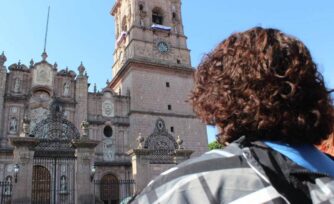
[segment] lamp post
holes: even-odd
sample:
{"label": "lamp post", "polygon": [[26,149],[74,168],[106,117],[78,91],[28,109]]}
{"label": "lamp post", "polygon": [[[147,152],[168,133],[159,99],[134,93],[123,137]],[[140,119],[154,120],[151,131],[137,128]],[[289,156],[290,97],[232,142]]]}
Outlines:
{"label": "lamp post", "polygon": [[18,164],[15,164],[14,169],[15,176],[14,174],[15,179],[15,183],[17,183],[17,178],[19,170],[19,168],[20,168]]}

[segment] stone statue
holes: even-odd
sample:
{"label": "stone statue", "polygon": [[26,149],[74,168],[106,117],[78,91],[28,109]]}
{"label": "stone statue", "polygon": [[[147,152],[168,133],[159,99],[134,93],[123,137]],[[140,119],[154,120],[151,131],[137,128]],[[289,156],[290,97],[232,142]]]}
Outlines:
{"label": "stone statue", "polygon": [[81,124],[82,134],[82,138],[84,139],[88,139],[89,137],[89,122],[85,120],[84,121],[83,120]]}
{"label": "stone statue", "polygon": [[23,137],[25,137],[29,135],[30,129],[30,120],[26,115],[23,120],[22,130],[23,128],[23,130],[20,136]]}
{"label": "stone statue", "polygon": [[17,120],[14,116],[13,118],[11,118],[9,125],[9,129],[10,133],[17,133]]}
{"label": "stone statue", "polygon": [[20,79],[16,78],[14,84],[14,91],[15,93],[19,92],[21,82]]}
{"label": "stone statue", "polygon": [[64,176],[62,176],[60,180],[60,192],[63,193],[67,192],[67,184],[66,177]]}
{"label": "stone statue", "polygon": [[137,139],[136,139],[138,143],[138,145],[137,149],[143,149],[144,145],[143,144],[145,139],[143,139],[145,138],[141,136],[141,133],[139,133],[139,135]]}
{"label": "stone statue", "polygon": [[70,82],[68,81],[66,82],[65,82],[64,86],[63,95],[65,96],[69,96],[70,86]]}
{"label": "stone statue", "polygon": [[183,140],[179,137],[181,136],[177,136],[177,140],[176,141],[178,145],[178,149],[184,149],[183,144]]}

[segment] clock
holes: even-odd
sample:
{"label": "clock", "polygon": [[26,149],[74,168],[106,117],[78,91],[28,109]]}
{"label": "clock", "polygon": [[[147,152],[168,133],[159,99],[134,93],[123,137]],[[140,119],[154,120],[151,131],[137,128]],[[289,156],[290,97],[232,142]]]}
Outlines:
{"label": "clock", "polygon": [[158,50],[162,53],[167,53],[169,51],[169,47],[167,43],[163,41],[161,41],[157,43],[157,46]]}

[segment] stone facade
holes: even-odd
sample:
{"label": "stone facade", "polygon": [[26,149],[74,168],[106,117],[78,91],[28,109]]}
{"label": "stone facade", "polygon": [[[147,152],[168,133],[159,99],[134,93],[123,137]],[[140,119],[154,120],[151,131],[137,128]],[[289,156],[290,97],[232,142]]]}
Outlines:
{"label": "stone facade", "polygon": [[[74,172],[81,174],[75,177],[76,192],[82,190],[89,197],[80,197],[80,193],[76,193],[75,202],[80,203],[84,200],[89,203],[91,198],[88,193],[97,190],[93,180],[101,181],[105,178],[120,180],[135,179],[138,191],[159,173],[192,156],[198,156],[207,150],[206,128],[195,115],[190,105],[186,102],[193,85],[193,70],[190,60],[190,51],[187,47],[182,22],[180,0],[117,0],[111,12],[115,19],[115,36],[116,42],[114,54],[113,79],[100,91],[89,92],[88,76],[82,62],[76,72],[67,68],[61,69],[56,64],[50,64],[47,60],[47,54],[43,52],[41,61],[36,63],[32,60],[28,66],[17,62],[5,68],[6,57],[3,53],[0,57],[0,182],[10,177],[19,179],[20,187],[12,191],[18,193],[25,190],[24,186],[30,189],[34,178],[30,176],[34,171],[34,158],[43,155],[43,151],[38,150],[38,145],[29,147],[16,143],[17,138],[26,138],[30,143],[43,144],[43,140],[56,137],[68,139],[73,137],[66,134],[80,132],[82,141],[68,140],[76,160]],[[146,140],[155,132],[159,121],[163,121],[164,132],[175,145],[172,149],[168,148],[169,162],[149,162],[156,152],[155,146],[152,150],[137,145]],[[63,188],[67,180],[59,174],[56,165],[54,170],[46,170],[55,173],[59,188]],[[18,175],[13,166],[22,164],[25,152],[29,153],[29,166],[21,167]],[[54,120],[55,129],[51,126],[44,127],[53,114],[60,114],[62,124]],[[176,142],[178,137],[184,141],[181,148]],[[164,141],[158,141],[160,147],[165,150]],[[33,199],[29,192],[23,195],[28,199]],[[58,155],[67,154],[65,150],[59,150]],[[104,196],[102,190],[98,189],[100,197]],[[70,131],[64,130],[66,124]],[[95,144],[86,146],[79,144]],[[143,138],[138,142],[137,137]],[[23,176],[27,182],[22,181]],[[143,176],[137,173],[142,172]]]}

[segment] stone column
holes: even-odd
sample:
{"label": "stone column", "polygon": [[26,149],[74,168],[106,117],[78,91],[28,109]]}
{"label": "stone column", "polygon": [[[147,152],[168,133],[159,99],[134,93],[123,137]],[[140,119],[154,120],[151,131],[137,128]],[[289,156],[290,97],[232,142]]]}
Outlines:
{"label": "stone column", "polygon": [[149,161],[147,158],[150,153],[150,150],[146,149],[133,149],[128,151],[128,154],[131,158],[133,179],[135,180],[135,192],[139,192],[147,185],[150,180],[150,174],[149,176],[150,171],[148,170],[149,166]]}
{"label": "stone column", "polygon": [[12,204],[27,204],[31,202],[32,177],[33,173],[33,167],[34,147],[39,143],[35,138],[23,137],[13,137],[9,139],[11,143],[14,147],[14,163],[18,165],[19,169],[17,173],[14,177],[12,199]]}
{"label": "stone column", "polygon": [[94,163],[95,148],[98,143],[98,141],[86,139],[81,139],[73,140],[72,143],[76,149],[76,156],[77,160],[76,161],[75,171],[76,179],[75,177],[76,182],[75,203],[85,204],[89,204],[94,203],[94,184],[91,178],[92,173],[91,169]]}

